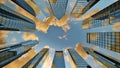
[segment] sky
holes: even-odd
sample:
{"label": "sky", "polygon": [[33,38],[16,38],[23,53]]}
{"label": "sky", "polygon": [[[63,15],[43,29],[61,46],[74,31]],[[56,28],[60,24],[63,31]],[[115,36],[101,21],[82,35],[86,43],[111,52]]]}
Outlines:
{"label": "sky", "polygon": [[[69,0],[68,3],[67,11],[68,17],[64,17],[69,20],[65,21],[62,20],[63,23],[64,21],[64,24],[60,24],[62,22],[60,21],[55,22],[59,24],[52,23],[46,23],[47,18],[48,19],[50,18],[48,18],[50,14],[49,15],[47,7],[49,7],[47,1],[48,0],[34,0],[38,5],[38,6],[41,10],[40,9],[40,13],[37,17],[41,22],[36,23],[37,25],[37,30],[33,31],[34,32],[29,32],[13,31],[0,31],[0,36],[1,34],[0,41],[2,41],[1,46],[13,45],[14,44],[19,43],[23,41],[30,40],[38,40],[39,42],[40,43],[36,46],[35,47],[35,51],[38,52],[45,46],[48,46],[55,49],[56,50],[61,50],[66,48],[73,47],[73,48],[77,46],[75,45],[78,43],[85,43],[85,46],[90,46],[90,44],[87,44],[86,41],[86,33],[91,32],[95,32],[100,31],[98,32],[109,31],[115,31],[111,28],[113,28],[113,26],[104,27],[102,28],[98,28],[87,30],[82,30],[82,20],[99,11],[103,9],[111,4],[116,1],[118,0],[101,0],[88,11],[82,16],[79,18],[74,18],[70,16],[69,15],[69,14],[73,7],[76,1],[77,0]],[[108,51],[102,51],[105,52],[107,54],[108,52],[111,53]],[[34,17],[30,16],[30,17],[34,19]],[[45,24],[45,23],[48,25],[47,27]],[[15,9],[17,8],[15,7],[14,7]],[[40,23],[40,25],[37,24]],[[12,7],[14,6],[9,6]],[[112,55],[114,54],[113,52]],[[120,57],[115,57],[118,58]],[[98,50],[100,50],[99,48]],[[69,66],[68,68],[70,68]],[[88,60],[89,62],[89,59]]]}
{"label": "sky", "polygon": [[[6,33],[5,40],[8,44],[12,44],[21,42],[22,41],[31,39],[34,40],[39,40],[39,43],[37,47],[36,46],[36,50],[39,51],[39,47],[40,49],[47,45],[49,45],[51,47],[56,49],[57,50],[61,50],[67,47],[76,47],[74,46],[78,43],[84,43],[85,41],[85,35],[86,31],[83,31],[82,28],[81,24],[82,22],[82,17],[86,17],[88,15],[87,13],[93,13],[95,9],[97,9],[101,10],[112,3],[116,1],[117,0],[100,0],[97,4],[90,9],[90,10],[81,17],[78,19],[73,18],[69,16],[69,20],[67,21],[65,25],[60,26],[58,25],[59,26],[52,25],[52,26],[50,25],[47,31],[48,32],[39,31],[41,30],[36,30],[33,32],[23,32],[17,31],[19,32],[13,31],[6,31],[4,32],[3,30],[3,34]],[[44,3],[45,4],[47,5],[45,6],[44,6],[41,4],[37,5],[41,8],[41,14],[38,15],[37,18],[44,19],[48,17],[47,16],[51,15],[44,9],[48,7],[48,4],[46,3],[47,1],[45,0]],[[69,0],[67,10],[67,11],[69,14],[71,10],[75,3],[75,0]],[[42,0],[35,0],[35,2],[36,2],[40,1],[42,4]],[[63,26],[65,26],[65,30],[64,28]],[[45,20],[41,20],[43,21]]]}

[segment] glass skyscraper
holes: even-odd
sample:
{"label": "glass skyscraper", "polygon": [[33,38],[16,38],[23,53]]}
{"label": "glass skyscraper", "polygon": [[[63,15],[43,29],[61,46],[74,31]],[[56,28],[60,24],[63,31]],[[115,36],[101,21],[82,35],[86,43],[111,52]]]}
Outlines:
{"label": "glass skyscraper", "polygon": [[[21,7],[27,11],[34,16],[35,16],[39,13],[39,9],[33,0],[11,0]],[[33,5],[30,5],[31,4]]]}
{"label": "glass skyscraper", "polygon": [[36,26],[34,22],[35,21],[33,21],[30,19],[21,14],[16,11],[12,10],[12,9],[5,5],[0,3],[0,11],[1,9],[0,14],[0,30],[4,30],[17,31],[31,31],[36,30]]}
{"label": "glass skyscraper", "polygon": [[108,68],[119,68],[120,66],[120,65],[119,61],[117,61],[111,57],[98,52],[90,48],[84,47],[84,49],[88,54],[92,56],[103,64]]}
{"label": "glass skyscraper", "polygon": [[53,63],[52,68],[65,68],[65,64],[64,60],[63,51],[56,51],[55,54],[53,61]]}
{"label": "glass skyscraper", "polygon": [[71,12],[71,16],[78,18],[79,17],[85,13],[99,1],[100,0],[77,0]]}
{"label": "glass skyscraper", "polygon": [[60,19],[65,15],[68,2],[68,0],[48,0],[49,2],[54,15],[57,19]]}
{"label": "glass skyscraper", "polygon": [[83,29],[89,29],[101,27],[112,25],[114,25],[114,24],[119,22],[120,20],[120,3],[119,5],[120,1],[118,1],[114,3],[105,8],[97,13],[88,18],[84,20],[82,26],[83,24]]}
{"label": "glass skyscraper", "polygon": [[[21,68],[36,68],[43,58],[44,56],[48,55],[49,49],[48,48],[44,48],[34,57],[32,58],[34,59],[32,59]],[[42,63],[44,63],[43,61]],[[39,68],[40,68],[40,67],[39,66]]]}
{"label": "glass skyscraper", "polygon": [[11,62],[24,54],[30,50],[31,48],[37,44],[38,44],[38,41],[34,40],[30,40],[28,41],[22,42],[14,45],[3,47],[0,48],[0,67],[1,67]]}
{"label": "glass skyscraper", "polygon": [[85,60],[73,49],[68,49],[68,51],[70,55],[73,60],[75,65],[76,65],[76,68],[91,68]]}

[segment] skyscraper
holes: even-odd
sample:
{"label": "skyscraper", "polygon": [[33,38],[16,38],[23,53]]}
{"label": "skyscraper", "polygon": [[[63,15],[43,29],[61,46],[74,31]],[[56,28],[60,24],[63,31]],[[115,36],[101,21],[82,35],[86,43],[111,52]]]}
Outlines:
{"label": "skyscraper", "polygon": [[120,32],[93,32],[95,33],[91,32],[93,33],[88,33],[87,36],[87,43],[95,45],[102,48],[110,50],[116,52],[120,53],[120,45],[119,47],[120,43],[119,45],[120,39],[119,41],[120,37],[119,34],[120,36]]}
{"label": "skyscraper", "polygon": [[68,2],[68,0],[48,0],[50,4],[50,6],[53,12],[54,16],[58,19],[60,19],[65,15]]}
{"label": "skyscraper", "polygon": [[[103,27],[111,25],[115,25],[114,24],[119,22],[120,20],[119,18],[120,14],[120,10],[119,12],[120,8],[119,6],[120,6],[119,2],[120,4],[120,1],[116,1],[116,2],[110,5],[97,13],[88,18],[83,21],[83,30],[84,28],[86,29],[90,29],[94,28]],[[85,27],[86,27],[87,28],[85,28]]]}
{"label": "skyscraper", "polygon": [[71,16],[78,18],[79,17],[89,10],[89,9],[95,5],[99,0],[77,0],[71,12]]}
{"label": "skyscraper", "polygon": [[0,30],[4,30],[17,31],[32,31],[36,29],[36,26],[34,22],[30,19],[21,14],[16,11],[13,10],[7,6],[5,6],[5,5],[0,3],[0,11],[1,9],[0,14]]}
{"label": "skyscraper", "polygon": [[[42,58],[43,60],[45,57],[45,60],[48,55],[49,51],[49,49],[48,48],[44,48],[34,57],[32,58],[34,59],[32,59],[21,68],[38,68],[36,67],[40,64],[45,62],[43,61],[42,63]],[[38,67],[39,68],[40,68],[40,66]]]}
{"label": "skyscraper", "polygon": [[91,68],[85,60],[73,49],[68,49],[68,51],[76,67],[77,68]]}
{"label": "skyscraper", "polygon": [[33,0],[11,0],[21,7],[27,11],[34,16],[37,16],[39,14],[40,10]]}
{"label": "skyscraper", "polygon": [[92,56],[103,64],[108,68],[119,68],[120,66],[120,64],[118,60],[116,60],[113,58],[109,56],[103,54],[94,50],[91,48],[84,47],[84,49],[88,54]]}
{"label": "skyscraper", "polygon": [[23,42],[10,46],[8,46],[0,48],[0,67],[4,66],[9,63],[21,56],[27,52],[34,46],[39,43],[37,42],[39,41],[34,40],[30,40],[28,41]]}
{"label": "skyscraper", "polygon": [[52,68],[65,68],[65,64],[64,60],[63,51],[56,51],[55,54],[53,61],[53,63]]}

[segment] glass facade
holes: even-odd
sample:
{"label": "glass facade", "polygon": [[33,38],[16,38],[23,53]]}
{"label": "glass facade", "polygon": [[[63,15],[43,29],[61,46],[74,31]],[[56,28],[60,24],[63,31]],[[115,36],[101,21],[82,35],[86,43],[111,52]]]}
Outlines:
{"label": "glass facade", "polygon": [[120,67],[120,63],[116,61],[109,56],[104,55],[90,48],[84,47],[84,50],[89,54],[99,61],[103,64],[108,68],[119,68]]}
{"label": "glass facade", "polygon": [[52,68],[65,68],[65,64],[64,60],[63,51],[56,51],[55,54],[53,61],[53,63]]}
{"label": "glass facade", "polygon": [[34,22],[30,19],[24,16],[17,12],[12,10],[8,7],[3,4],[0,4],[0,11],[1,9],[0,14],[0,23],[1,27],[0,25],[0,30],[5,30],[18,31],[31,31],[36,29],[36,26]]}
{"label": "glass facade", "polygon": [[65,15],[68,2],[68,0],[48,0],[50,4],[50,5],[55,17],[58,19],[60,19]]}
{"label": "glass facade", "polygon": [[21,7],[27,11],[31,14],[35,16],[36,16],[36,14],[32,7],[30,5],[29,6],[25,0],[11,0]]}
{"label": "glass facade", "polygon": [[0,67],[1,67],[7,64],[21,56],[27,52],[34,46],[39,43],[38,42],[38,41],[33,40],[35,41],[31,40],[30,40],[28,41],[22,42],[18,44],[10,46],[8,46],[0,48]]}
{"label": "glass facade", "polygon": [[40,62],[47,53],[48,55],[48,50],[50,49],[47,48],[42,49],[35,57],[32,58],[34,59],[32,59],[21,68],[36,68],[36,67]]}
{"label": "glass facade", "polygon": [[71,12],[71,14],[73,17],[77,17],[77,18],[81,16],[82,14],[82,10],[85,6],[86,5],[89,3],[85,0],[77,0]]}
{"label": "glass facade", "polygon": [[[82,25],[83,29],[85,29],[83,28],[88,29],[95,28],[105,26],[112,25],[119,22],[120,20],[120,3],[119,5],[120,1],[118,1],[109,6],[105,8],[99,12],[87,19],[83,21],[83,27]],[[88,26],[87,27],[87,28],[84,27]],[[90,19],[92,20],[89,20]]]}
{"label": "glass facade", "polygon": [[97,46],[100,47],[111,50],[115,52],[116,52],[120,53],[120,32],[97,32],[95,33],[87,33],[87,43],[89,43]]}
{"label": "glass facade", "polygon": [[83,14],[86,12],[98,2],[100,0],[86,0],[89,2],[83,9]]}
{"label": "glass facade", "polygon": [[68,51],[70,54],[76,66],[76,68],[91,68],[85,60],[73,49],[68,49]]}
{"label": "glass facade", "polygon": [[78,18],[79,17],[86,12],[98,2],[100,0],[77,0],[76,3],[73,8],[71,12],[71,15],[74,17]]}

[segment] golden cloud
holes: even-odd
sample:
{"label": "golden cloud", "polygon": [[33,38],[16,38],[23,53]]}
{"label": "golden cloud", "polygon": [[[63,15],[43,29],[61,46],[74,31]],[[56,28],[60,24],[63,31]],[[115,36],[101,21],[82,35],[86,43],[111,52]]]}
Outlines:
{"label": "golden cloud", "polygon": [[16,7],[16,11],[17,11],[21,14],[29,18],[34,21],[36,25],[36,29],[39,31],[41,31],[45,33],[47,33],[48,30],[50,26],[55,26],[62,27],[62,29],[66,31],[69,30],[69,25],[68,27],[67,23],[69,19],[69,17],[67,15],[63,16],[64,17],[59,20],[56,20],[56,19],[52,11],[48,8],[48,10],[46,7],[47,12],[51,13],[49,14],[51,15],[47,18],[46,18],[44,22],[43,22],[35,17],[25,10],[19,6],[14,3],[14,4]]}
{"label": "golden cloud", "polygon": [[119,30],[120,28],[120,22],[118,22],[114,24],[112,30]]}
{"label": "golden cloud", "polygon": [[6,2],[6,0],[0,0],[0,2],[1,4],[5,4]]}
{"label": "golden cloud", "polygon": [[6,43],[6,40],[5,40],[8,35],[8,32],[6,31],[0,31],[0,45],[6,45],[7,41]]}
{"label": "golden cloud", "polygon": [[75,49],[82,58],[86,59],[88,55],[84,50],[83,48],[83,44],[78,43],[77,45],[76,43],[76,48]]}
{"label": "golden cloud", "polygon": [[63,26],[62,25],[62,29],[65,31],[63,32],[68,32],[66,31],[70,30],[70,26],[67,24]]}
{"label": "golden cloud", "polygon": [[39,40],[38,36],[34,35],[36,34],[28,33],[24,33],[22,38],[25,40]]}
{"label": "golden cloud", "polygon": [[51,48],[49,47],[51,46],[48,45],[44,46],[44,48]]}

